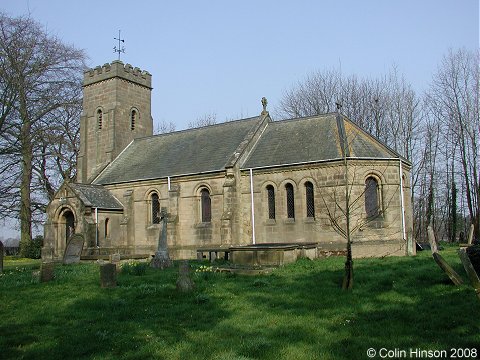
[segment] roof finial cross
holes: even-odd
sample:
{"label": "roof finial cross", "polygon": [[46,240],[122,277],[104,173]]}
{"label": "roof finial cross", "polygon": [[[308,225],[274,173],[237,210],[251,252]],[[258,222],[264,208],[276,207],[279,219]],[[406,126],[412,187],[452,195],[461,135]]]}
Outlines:
{"label": "roof finial cross", "polygon": [[117,46],[115,46],[113,48],[114,52],[118,53],[118,60],[120,60],[121,53],[125,53],[125,47],[120,43],[124,43],[126,41],[123,39],[121,39],[121,30],[119,30],[119,33],[118,38],[116,38],[114,37],[115,40],[118,40],[118,49]]}

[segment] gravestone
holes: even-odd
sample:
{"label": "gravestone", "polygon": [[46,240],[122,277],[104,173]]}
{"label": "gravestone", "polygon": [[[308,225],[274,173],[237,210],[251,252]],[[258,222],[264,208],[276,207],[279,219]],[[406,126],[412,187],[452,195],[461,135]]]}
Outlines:
{"label": "gravestone", "polygon": [[467,253],[465,248],[460,248],[458,251],[459,256],[466,271],[470,279],[472,285],[475,290],[476,293],[480,300],[480,281],[479,276],[473,266]]}
{"label": "gravestone", "polygon": [[160,221],[161,227],[159,234],[158,245],[157,250],[151,264],[153,268],[158,268],[163,269],[171,266],[171,261],[169,257],[168,249],[167,244],[167,216],[166,209],[162,208]]}
{"label": "gravestone", "polygon": [[475,225],[471,224],[468,240],[468,245],[472,245],[473,243],[474,230],[474,226]]}
{"label": "gravestone", "polygon": [[80,257],[82,252],[84,243],[84,239],[83,235],[79,234],[74,234],[70,239],[66,247],[63,258],[63,264],[71,264],[80,262]]}
{"label": "gravestone", "polygon": [[112,288],[116,287],[117,284],[116,279],[116,264],[108,263],[100,265],[100,279],[101,287],[104,288]]}
{"label": "gravestone", "polygon": [[192,291],[195,287],[195,285],[191,277],[190,271],[190,267],[188,261],[185,260],[180,263],[179,270],[179,275],[176,283],[176,287],[178,291],[183,292],[188,292]]}
{"label": "gravestone", "polygon": [[54,272],[55,266],[54,262],[42,262],[40,269],[40,282],[47,282],[51,281],[54,277]]}
{"label": "gravestone", "polygon": [[4,254],[4,246],[2,242],[0,240],[0,274],[4,273],[3,272],[3,268]]}
{"label": "gravestone", "polygon": [[111,263],[115,263],[115,264],[120,262],[121,258],[121,255],[118,253],[114,253],[109,256],[109,259]]}
{"label": "gravestone", "polygon": [[433,230],[431,226],[427,226],[427,231],[429,242],[431,247],[432,255],[434,259],[437,264],[447,275],[454,284],[458,286],[463,283],[461,278],[453,269],[443,258],[438,252],[438,248]]}

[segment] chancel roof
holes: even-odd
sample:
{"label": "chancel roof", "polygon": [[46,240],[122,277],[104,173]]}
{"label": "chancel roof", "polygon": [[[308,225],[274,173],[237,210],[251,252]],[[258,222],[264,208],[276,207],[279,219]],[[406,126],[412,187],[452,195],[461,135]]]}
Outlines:
{"label": "chancel roof", "polygon": [[343,157],[343,150],[342,140],[348,144],[347,156],[359,158],[390,158],[400,156],[369,135],[344,116],[339,116],[335,113],[323,115],[271,122],[266,129],[247,160],[241,167],[246,169],[252,168],[288,165],[309,162],[335,160]]}
{"label": "chancel roof", "polygon": [[111,194],[109,190],[108,190],[102,186],[87,184],[72,183],[68,185],[71,186],[70,187],[85,205],[94,208],[113,210],[122,210],[123,208],[122,204]]}
{"label": "chancel roof", "polygon": [[[282,166],[312,162],[317,162],[341,159],[343,155],[343,141],[347,143],[347,157],[366,158],[399,158],[398,154],[364,131],[347,118],[336,113],[322,115],[279,121],[269,121],[263,130],[260,126],[263,117],[256,117],[209,126],[136,139],[110,164],[99,175],[93,182],[101,185],[205,173],[225,170],[228,166],[238,165],[242,169]],[[242,158],[242,163],[235,164],[238,158]],[[250,151],[241,157],[243,151]]]}

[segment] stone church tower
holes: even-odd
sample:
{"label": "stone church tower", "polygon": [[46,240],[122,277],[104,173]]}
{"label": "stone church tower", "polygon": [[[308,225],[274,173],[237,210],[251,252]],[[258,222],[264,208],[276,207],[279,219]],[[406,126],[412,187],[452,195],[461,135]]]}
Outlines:
{"label": "stone church tower", "polygon": [[128,64],[124,65],[121,61],[114,61],[110,64],[106,64],[84,72],[83,96],[83,111],[80,121],[80,148],[77,163],[77,183],[91,183],[98,174],[114,159],[120,154],[133,139],[153,135],[153,121],[151,115],[151,74],[138,68],[134,68]]}

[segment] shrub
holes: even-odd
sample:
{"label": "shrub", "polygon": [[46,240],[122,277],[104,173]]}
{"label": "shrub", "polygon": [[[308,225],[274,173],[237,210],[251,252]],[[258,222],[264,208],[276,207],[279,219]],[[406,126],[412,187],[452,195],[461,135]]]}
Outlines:
{"label": "shrub", "polygon": [[32,241],[27,244],[26,245],[22,252],[24,257],[34,259],[40,259],[41,257],[41,249],[43,246],[43,236],[39,235],[37,235]]}
{"label": "shrub", "polygon": [[121,269],[122,273],[133,275],[140,276],[145,274],[148,267],[148,263],[144,262],[133,261],[130,261],[126,262],[121,265]]}

